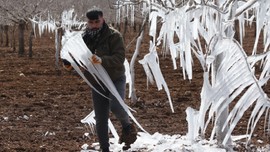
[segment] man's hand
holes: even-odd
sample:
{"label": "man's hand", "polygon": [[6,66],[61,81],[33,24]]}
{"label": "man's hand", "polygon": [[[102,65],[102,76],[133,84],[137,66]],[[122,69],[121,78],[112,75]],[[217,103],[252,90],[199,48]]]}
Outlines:
{"label": "man's hand", "polygon": [[62,59],[63,64],[63,68],[68,71],[70,71],[74,68],[71,66],[71,63],[65,59]]}
{"label": "man's hand", "polygon": [[94,64],[101,64],[102,63],[102,59],[96,55],[93,54],[91,58],[90,57],[90,61]]}
{"label": "man's hand", "polygon": [[74,68],[70,65],[65,65],[63,64],[64,69],[68,71],[70,71]]}

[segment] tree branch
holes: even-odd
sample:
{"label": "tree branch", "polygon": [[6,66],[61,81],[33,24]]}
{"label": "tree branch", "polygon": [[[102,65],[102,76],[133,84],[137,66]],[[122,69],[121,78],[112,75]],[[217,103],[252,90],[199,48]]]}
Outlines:
{"label": "tree branch", "polygon": [[237,8],[236,11],[235,17],[238,17],[239,16],[253,5],[258,1],[256,0],[249,0],[249,1],[245,3],[242,7]]}

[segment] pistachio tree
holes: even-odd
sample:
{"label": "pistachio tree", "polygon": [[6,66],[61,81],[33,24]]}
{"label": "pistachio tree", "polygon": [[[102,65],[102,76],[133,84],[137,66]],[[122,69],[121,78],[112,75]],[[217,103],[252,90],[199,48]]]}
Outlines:
{"label": "pistachio tree", "polygon": [[[213,120],[214,127],[211,135],[211,139],[216,138],[221,146],[230,147],[230,138],[232,132],[243,115],[249,108],[254,106],[247,128],[248,140],[249,141],[257,123],[263,114],[266,114],[266,119],[269,125],[269,110],[270,104],[269,99],[262,86],[268,82],[269,76],[269,44],[270,2],[265,0],[180,0],[120,0],[116,3],[130,6],[139,5],[142,13],[149,17],[149,32],[148,34],[151,38],[149,52],[143,59],[139,61],[144,67],[148,80],[155,80],[157,87],[160,89],[164,88],[170,101],[170,95],[165,81],[160,71],[158,54],[163,53],[170,53],[174,69],[180,68],[183,73],[183,78],[191,80],[193,76],[192,68],[194,63],[194,58],[198,58],[204,71],[204,76],[201,94],[201,105],[198,111],[191,108],[187,109],[187,120],[189,120],[189,138],[194,141],[199,135],[202,139],[210,121]],[[242,45],[244,40],[245,30],[245,25],[256,22],[256,36],[254,42],[253,54],[249,54],[244,49]],[[260,35],[263,35],[264,50],[257,50],[257,47]],[[255,73],[255,64],[261,62],[261,72],[259,78]],[[236,101],[236,105],[231,109],[227,108]],[[236,31],[240,41],[238,41],[234,38]],[[236,20],[239,24],[237,32],[236,30]],[[161,53],[156,47],[161,47]],[[127,13],[132,16],[135,13]],[[176,64],[179,59],[180,65]],[[160,29],[156,26],[160,25]],[[132,19],[135,17],[128,17]]]}

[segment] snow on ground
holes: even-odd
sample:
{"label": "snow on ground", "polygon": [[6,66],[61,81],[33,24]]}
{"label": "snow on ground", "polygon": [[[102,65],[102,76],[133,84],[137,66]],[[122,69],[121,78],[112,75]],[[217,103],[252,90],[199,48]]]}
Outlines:
{"label": "snow on ground", "polygon": [[[192,142],[188,140],[186,136],[176,135],[163,135],[159,133],[155,133],[152,135],[143,132],[139,132],[137,137],[138,137],[135,143],[131,145],[131,148],[126,152],[226,152],[226,150],[218,147],[216,143],[216,141],[212,141],[202,140],[196,142]],[[99,150],[99,145],[98,143],[94,143],[91,145],[83,144],[81,152],[95,152]],[[111,145],[110,150],[114,152],[120,152],[122,148],[123,144],[118,144],[118,140],[114,138],[111,138],[110,141]],[[269,145],[268,147],[257,149],[257,151],[261,151],[263,152],[270,151]],[[243,135],[241,136],[235,136],[234,135],[233,140],[239,140],[244,138],[247,137]]]}

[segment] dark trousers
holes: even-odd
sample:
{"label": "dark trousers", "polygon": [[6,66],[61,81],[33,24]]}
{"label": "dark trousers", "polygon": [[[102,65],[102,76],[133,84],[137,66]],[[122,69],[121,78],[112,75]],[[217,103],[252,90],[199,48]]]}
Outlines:
{"label": "dark trousers", "polygon": [[[93,102],[95,113],[96,125],[97,135],[99,139],[100,147],[103,149],[109,147],[108,123],[109,116],[109,112],[111,111],[121,123],[123,128],[131,124],[129,117],[127,113],[120,104],[119,102],[111,93],[107,88],[103,88],[106,90],[103,90],[101,86],[97,85],[93,86],[104,95],[109,98],[106,98],[97,92],[93,90],[92,89],[92,94]],[[120,78],[113,82],[118,92],[124,101],[125,96],[126,80],[126,79],[125,75],[120,77]]]}

